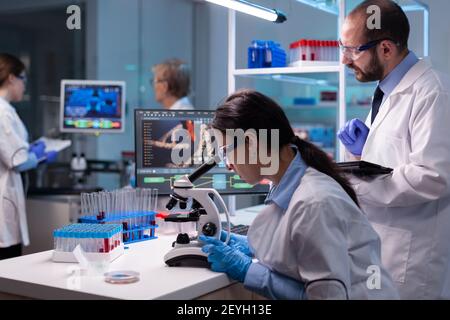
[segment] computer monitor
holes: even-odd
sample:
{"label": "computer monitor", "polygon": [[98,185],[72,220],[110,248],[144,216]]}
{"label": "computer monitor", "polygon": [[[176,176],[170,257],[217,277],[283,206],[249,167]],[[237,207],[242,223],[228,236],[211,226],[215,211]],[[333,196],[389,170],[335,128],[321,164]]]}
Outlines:
{"label": "computer monitor", "polygon": [[[135,109],[135,140],[136,162],[136,183],[139,188],[158,188],[160,194],[166,195],[170,194],[173,183],[179,176],[192,173],[196,168],[209,159],[214,149],[211,145],[211,139],[206,139],[208,125],[212,122],[215,112],[198,110],[193,111],[140,109]],[[194,183],[196,187],[213,188],[222,194],[263,194],[269,191],[269,182],[265,181],[255,186],[248,184],[237,175],[226,168],[224,163],[221,163],[200,178]],[[173,161],[172,151],[178,154],[180,149],[176,150],[176,145],[180,146],[179,133],[181,129],[188,133],[190,146],[185,162]]]}
{"label": "computer monitor", "polygon": [[60,128],[61,132],[74,132],[87,133],[91,132],[95,133],[99,132],[106,133],[120,133],[124,132],[125,122],[125,91],[126,89],[125,82],[119,81],[76,80],[62,80],[61,85],[60,108]]}

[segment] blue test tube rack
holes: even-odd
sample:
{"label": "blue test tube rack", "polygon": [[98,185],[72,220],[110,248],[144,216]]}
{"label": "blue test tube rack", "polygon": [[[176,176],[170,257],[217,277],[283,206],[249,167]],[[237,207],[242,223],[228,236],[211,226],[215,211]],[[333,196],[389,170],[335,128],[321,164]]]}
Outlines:
{"label": "blue test tube rack", "polygon": [[78,223],[65,226],[61,228],[54,230],[53,234],[54,240],[54,248],[52,258],[53,262],[68,262],[72,263],[79,262],[74,252],[79,245],[85,256],[90,262],[95,261],[110,262],[114,260],[118,257],[123,254],[124,248],[122,241],[122,224],[98,224]]}
{"label": "blue test tube rack", "polygon": [[155,219],[156,212],[152,211],[144,212],[130,213],[118,215],[109,215],[109,214],[93,216],[84,216],[79,219],[79,223],[108,224],[122,224],[122,233],[123,243],[127,244],[156,239],[155,231],[158,226]]}

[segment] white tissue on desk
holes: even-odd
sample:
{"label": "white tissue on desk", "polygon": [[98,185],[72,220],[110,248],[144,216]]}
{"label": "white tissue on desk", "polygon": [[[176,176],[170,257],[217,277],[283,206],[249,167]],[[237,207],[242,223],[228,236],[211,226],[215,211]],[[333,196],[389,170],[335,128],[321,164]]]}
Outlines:
{"label": "white tissue on desk", "polygon": [[109,270],[110,264],[109,260],[90,260],[80,245],[77,245],[74,250],[73,253],[75,257],[78,262],[83,275],[102,275]]}

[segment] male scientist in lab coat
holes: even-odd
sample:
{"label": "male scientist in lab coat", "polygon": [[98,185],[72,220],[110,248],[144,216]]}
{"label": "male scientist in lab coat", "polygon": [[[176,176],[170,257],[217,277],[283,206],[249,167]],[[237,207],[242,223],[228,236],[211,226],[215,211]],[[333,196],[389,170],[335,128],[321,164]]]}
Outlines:
{"label": "male scientist in lab coat", "polygon": [[[429,62],[418,59],[414,53],[408,50],[409,24],[407,17],[399,6],[390,0],[369,0],[362,3],[350,13],[343,26],[341,37],[342,62],[355,72],[355,77],[361,82],[378,81],[370,113],[364,123],[357,119],[350,120],[339,132],[338,136],[347,149],[349,160],[363,160],[395,169],[392,174],[380,176],[372,180],[353,179],[361,205],[382,241],[382,262],[391,274],[398,288],[402,299],[450,299],[450,137],[450,79],[432,68]],[[381,29],[371,29],[372,4],[381,8]]]}

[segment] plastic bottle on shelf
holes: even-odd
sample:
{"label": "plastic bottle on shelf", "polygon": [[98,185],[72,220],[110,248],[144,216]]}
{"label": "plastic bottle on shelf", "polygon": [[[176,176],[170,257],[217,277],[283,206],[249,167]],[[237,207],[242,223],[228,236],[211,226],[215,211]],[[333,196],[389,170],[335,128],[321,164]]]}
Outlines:
{"label": "plastic bottle on shelf", "polygon": [[272,66],[273,60],[273,54],[271,44],[270,42],[266,41],[264,44],[264,59],[262,67],[267,68]]}
{"label": "plastic bottle on shelf", "polygon": [[309,40],[305,40],[305,60],[303,61],[310,61],[311,53],[311,41]]}
{"label": "plastic bottle on shelf", "polygon": [[329,57],[329,61],[333,61],[337,60],[335,58],[335,42],[333,41],[329,41],[330,43]]}
{"label": "plastic bottle on shelf", "polygon": [[311,59],[313,61],[318,61],[319,59],[319,45],[318,40],[314,40],[312,41],[313,45],[313,55]]}
{"label": "plastic bottle on shelf", "polygon": [[312,53],[311,60],[313,61],[317,61],[318,59],[318,41],[316,40],[312,40]]}
{"label": "plastic bottle on shelf", "polygon": [[295,62],[301,60],[302,50],[301,42],[300,40],[295,42],[296,44],[296,46],[294,52],[294,58],[293,62]]}
{"label": "plastic bottle on shelf", "polygon": [[314,40],[310,40],[310,61],[315,61],[316,59],[316,41]]}
{"label": "plastic bottle on shelf", "polygon": [[312,61],[316,61],[317,59],[317,53],[316,40],[311,40],[311,55],[310,60]]}
{"label": "plastic bottle on shelf", "polygon": [[326,47],[325,52],[326,50],[325,56],[325,60],[328,61],[332,61],[331,56],[331,41],[328,40],[324,42],[326,42]]}
{"label": "plastic bottle on shelf", "polygon": [[294,42],[289,45],[289,63],[293,63],[295,60],[294,61],[295,54],[295,50],[296,42]]}
{"label": "plastic bottle on shelf", "polygon": [[339,61],[339,43],[338,41],[334,41],[334,61]]}
{"label": "plastic bottle on shelf", "polygon": [[296,41],[296,42],[291,43],[290,48],[290,56],[289,61],[291,64],[294,63],[299,60],[300,54],[299,50],[300,48],[300,41]]}
{"label": "plastic bottle on shelf", "polygon": [[321,40],[319,40],[319,55],[318,60],[321,61],[326,61],[325,56],[325,41]]}
{"label": "plastic bottle on shelf", "polygon": [[330,40],[329,42],[328,40],[328,61],[332,61],[336,60],[334,58],[334,42]]}
{"label": "plastic bottle on shelf", "polygon": [[325,59],[326,61],[330,61],[334,60],[332,58],[332,41],[328,40],[324,42],[326,42],[326,48]]}
{"label": "plastic bottle on shelf", "polygon": [[300,48],[301,56],[301,61],[307,61],[308,59],[308,44],[306,39],[302,39],[301,42]]}
{"label": "plastic bottle on shelf", "polygon": [[259,53],[258,42],[256,41],[252,41],[251,45],[248,49],[248,68],[256,68],[259,58]]}

